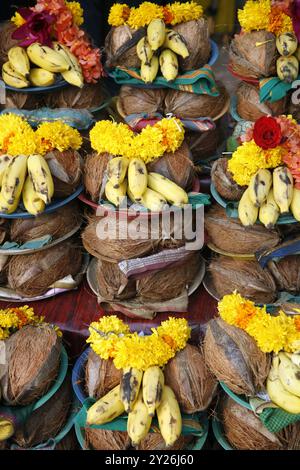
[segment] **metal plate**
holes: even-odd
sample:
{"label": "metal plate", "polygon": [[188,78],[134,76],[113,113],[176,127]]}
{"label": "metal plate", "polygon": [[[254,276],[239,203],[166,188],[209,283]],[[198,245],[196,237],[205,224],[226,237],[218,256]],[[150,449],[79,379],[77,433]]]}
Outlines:
{"label": "metal plate", "polygon": [[242,259],[247,260],[256,259],[254,254],[241,254],[231,253],[224,251],[220,249],[214,245],[210,243],[207,243],[208,248],[210,248],[210,250],[214,252],[222,255],[225,256],[238,259]]}
{"label": "metal plate", "polygon": [[37,94],[42,93],[46,93],[61,89],[67,86],[70,86],[68,82],[67,82],[61,78],[58,78],[54,84],[46,87],[36,87],[16,88],[9,85],[5,84],[5,88],[10,91],[21,93]]}
{"label": "metal plate", "polygon": [[203,285],[208,294],[217,301],[219,302],[220,300],[220,298],[217,293],[213,285],[211,277],[209,272],[206,272],[206,274],[203,280]]}

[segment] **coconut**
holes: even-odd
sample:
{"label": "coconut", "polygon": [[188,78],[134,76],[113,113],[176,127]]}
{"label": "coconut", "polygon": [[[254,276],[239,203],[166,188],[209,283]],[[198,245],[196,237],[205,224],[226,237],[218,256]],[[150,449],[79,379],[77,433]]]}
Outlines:
{"label": "coconut", "polygon": [[81,88],[73,86],[69,86],[62,89],[56,92],[52,93],[47,93],[45,96],[46,106],[50,108],[61,108],[84,109],[98,108],[103,102],[105,98],[105,94],[101,82],[96,83],[98,84],[86,84]]}
{"label": "coconut", "polygon": [[130,439],[127,433],[128,432],[112,431],[100,429],[96,429],[85,427],[85,445],[88,449],[97,450],[115,451],[120,450],[127,450],[130,446]]}
{"label": "coconut", "polygon": [[126,25],[116,27],[112,27],[105,39],[105,49],[107,56],[106,66],[109,67],[119,66],[140,68],[140,60],[137,55],[136,50],[136,46],[138,42],[145,34],[145,29],[143,28],[136,30],[130,28]]}
{"label": "coconut", "polygon": [[122,86],[120,90],[118,101],[118,106],[120,111],[123,116],[127,116],[131,114],[145,113],[152,114],[157,112],[163,114],[164,114],[164,101],[168,90],[162,89],[149,89],[137,88],[129,86]]}
{"label": "coconut", "polygon": [[222,142],[224,137],[220,124],[214,129],[203,132],[190,131],[186,130],[185,136],[185,140],[190,150],[192,157],[193,162],[197,162],[200,160],[204,160],[214,155]]}
{"label": "coconut", "polygon": [[81,173],[82,161],[80,154],[76,151],[72,150],[68,150],[61,152],[57,150],[53,150],[45,155],[45,158],[47,162],[53,177],[60,182],[59,186],[54,184],[55,191],[54,196],[57,197],[63,197],[72,194],[80,182],[81,177]]}
{"label": "coconut", "polygon": [[55,450],[79,450],[79,445],[74,428],[74,426],[65,437],[55,446]]}
{"label": "coconut", "polygon": [[238,185],[233,179],[232,175],[228,169],[228,158],[220,158],[214,162],[211,171],[211,178],[214,185],[216,189],[221,196],[227,200],[232,201],[239,201],[241,198],[246,188]]}
{"label": "coconut", "polygon": [[279,55],[276,48],[276,37],[272,33],[262,30],[248,33],[243,33],[237,34],[231,42],[229,56],[230,54],[230,65],[233,71],[244,77],[257,78],[262,78],[276,75],[276,62]]}
{"label": "coconut", "polygon": [[182,119],[190,119],[202,117],[209,117],[214,119],[224,114],[227,110],[227,104],[229,101],[229,96],[225,87],[219,82],[216,83],[219,91],[219,96],[211,96],[206,94],[198,95],[194,93],[185,92],[177,90],[169,90],[165,99],[165,113],[172,113]]}
{"label": "coconut", "polygon": [[208,62],[211,52],[211,47],[209,39],[209,33],[208,22],[205,17],[198,20],[194,20],[178,24],[171,27],[181,35],[187,46],[190,55],[185,59],[179,58],[180,67],[183,71],[196,69],[200,68]]}
{"label": "coconut", "polygon": [[94,202],[99,202],[100,194],[102,186],[104,182],[104,176],[106,171],[107,165],[111,158],[112,158],[110,154],[106,153],[98,154],[95,152],[88,155],[86,159],[85,158],[83,173],[84,184],[86,191]]}
{"label": "coconut", "polygon": [[247,298],[256,303],[263,304],[273,303],[277,297],[277,291],[275,282],[272,276],[268,271],[263,269],[256,260],[247,260],[237,259],[226,256],[219,256],[212,260],[209,266],[209,271],[213,287],[217,294],[218,299],[237,290],[242,296]]}
{"label": "coconut", "polygon": [[216,376],[217,380],[225,383],[234,393],[254,396],[258,392],[264,390],[264,384],[269,374],[271,362],[270,355],[267,355],[260,350],[253,339],[244,330],[228,324],[220,318],[214,318],[208,324],[204,342],[204,355],[206,364],[212,373]]}
{"label": "coconut", "polygon": [[241,118],[247,121],[255,121],[264,116],[270,116],[268,115],[277,116],[283,114],[285,114],[287,105],[287,99],[285,98],[279,100],[272,103],[268,101],[262,103],[260,100],[259,88],[250,84],[242,82],[239,86],[236,93],[237,99],[237,112]]}
{"label": "coconut", "polygon": [[31,414],[22,426],[18,426],[12,440],[21,447],[25,448],[29,448],[48,441],[50,439],[58,435],[65,424],[67,420],[72,400],[72,389],[70,380],[68,377],[55,394],[43,405]]}
{"label": "coconut", "polygon": [[198,347],[188,344],[185,348],[177,353],[175,357],[168,362],[164,369],[165,383],[171,387],[175,394],[182,412],[190,414],[207,409],[213,399],[217,386],[216,380],[206,366],[202,352]]}
{"label": "coconut", "polygon": [[121,300],[127,300],[135,297],[137,292],[136,291],[136,282],[127,278],[119,268],[118,264],[98,260],[97,267],[97,279],[99,292],[102,298],[108,301]]}
{"label": "coconut", "polygon": [[295,120],[299,122],[300,118],[300,108],[299,104],[294,104],[291,99],[288,110],[288,114],[291,114]]}
{"label": "coconut", "polygon": [[18,41],[13,39],[12,38],[12,33],[17,29],[16,27],[12,22],[8,21],[9,22],[5,22],[0,25],[0,66],[1,68],[3,64],[8,61],[8,51],[13,47],[18,45]]}
{"label": "coconut", "polygon": [[300,255],[291,255],[284,258],[277,260],[273,260],[268,263],[268,268],[274,278],[276,282],[277,288],[282,291],[298,293],[300,289]]}
{"label": "coconut", "polygon": [[141,442],[138,446],[136,450],[145,451],[149,451],[166,450],[170,451],[177,450],[182,450],[186,449],[189,444],[193,441],[194,437],[192,436],[185,436],[181,435],[175,443],[171,447],[167,447],[164,440],[159,432],[155,432],[153,433],[149,433]]}
{"label": "coconut", "polygon": [[43,98],[39,95],[22,93],[16,92],[6,91],[6,102],[3,108],[10,108],[30,110],[37,109],[43,105]]}
{"label": "coconut", "polygon": [[87,392],[89,397],[98,399],[102,397],[119,384],[121,380],[122,376],[122,371],[115,368],[112,359],[105,360],[101,359],[92,349],[89,353],[88,358],[86,365],[85,372],[85,383]]}
{"label": "coconut", "polygon": [[11,223],[10,232],[10,240],[20,243],[23,243],[37,239],[47,235],[51,235],[52,239],[55,240],[69,233],[74,228],[79,225],[81,217],[79,211],[78,203],[75,201],[67,205],[60,208],[55,212],[51,213],[43,213],[33,218],[21,219],[22,218],[13,219]]}
{"label": "coconut", "polygon": [[57,376],[60,362],[61,345],[61,341],[52,327],[45,324],[41,324],[37,326],[26,326],[16,332],[5,341],[6,347],[7,370],[1,381],[2,399],[9,405],[26,405],[35,401],[45,394]]}
{"label": "coconut", "polygon": [[3,244],[9,236],[10,227],[10,223],[8,219],[0,218],[0,244]]}
{"label": "coconut", "polygon": [[9,286],[13,289],[20,295],[26,297],[33,297],[43,295],[53,283],[69,275],[74,276],[79,273],[82,260],[82,255],[81,251],[76,245],[71,242],[66,242],[39,252],[27,255],[18,255],[11,258],[8,270],[8,280]]}

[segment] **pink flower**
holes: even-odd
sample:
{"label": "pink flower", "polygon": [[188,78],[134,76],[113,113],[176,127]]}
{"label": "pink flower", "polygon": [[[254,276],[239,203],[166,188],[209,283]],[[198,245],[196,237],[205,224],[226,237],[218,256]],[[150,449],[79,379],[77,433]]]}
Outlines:
{"label": "pink flower", "polygon": [[26,8],[22,8],[17,11],[26,21],[23,25],[18,28],[13,32],[12,37],[13,39],[21,41],[19,46],[28,46],[34,42],[38,42],[44,45],[51,46],[52,43],[51,38],[52,26],[55,21],[55,16],[52,15],[46,12],[37,13],[30,10]]}

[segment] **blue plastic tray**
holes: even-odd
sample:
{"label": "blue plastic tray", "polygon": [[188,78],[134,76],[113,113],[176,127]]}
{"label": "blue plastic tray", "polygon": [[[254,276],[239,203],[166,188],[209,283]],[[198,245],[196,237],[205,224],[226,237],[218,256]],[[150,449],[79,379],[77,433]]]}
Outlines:
{"label": "blue plastic tray", "polygon": [[28,93],[33,94],[46,93],[54,91],[63,88],[67,86],[70,86],[68,82],[67,82],[61,78],[58,78],[54,84],[46,87],[36,87],[16,88],[5,84],[5,88],[10,91],[21,93]]}

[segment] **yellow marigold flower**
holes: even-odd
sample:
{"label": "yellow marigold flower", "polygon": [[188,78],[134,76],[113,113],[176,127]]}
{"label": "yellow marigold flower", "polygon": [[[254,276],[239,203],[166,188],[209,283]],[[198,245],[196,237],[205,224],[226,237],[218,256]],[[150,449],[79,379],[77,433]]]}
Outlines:
{"label": "yellow marigold flower", "polygon": [[12,114],[5,114],[0,117],[0,148],[2,152],[14,156],[21,154],[28,155],[35,153],[36,149],[36,143],[35,134],[31,127],[24,119],[19,116]]}
{"label": "yellow marigold flower", "polygon": [[16,27],[19,27],[23,25],[24,23],[25,25],[26,20],[17,12],[16,12],[13,17],[12,17],[10,21],[14,23]]}
{"label": "yellow marigold flower", "polygon": [[144,26],[148,25],[153,19],[157,19],[159,18],[163,19],[163,11],[162,7],[150,2],[144,2],[137,8],[131,8],[127,24],[133,29],[137,29]]}
{"label": "yellow marigold flower", "polygon": [[194,1],[185,3],[176,2],[172,4],[168,4],[166,7],[169,12],[171,12],[172,17],[171,24],[174,25],[198,19],[203,16],[203,7]]}
{"label": "yellow marigold flower", "polygon": [[[134,139],[134,152],[133,157],[141,158],[147,163],[164,155],[165,149],[164,145],[162,143],[163,135],[160,129],[154,126],[146,126],[141,133],[137,135]],[[131,155],[128,156],[131,157]]]}
{"label": "yellow marigold flower", "polygon": [[5,339],[9,337],[11,333],[29,324],[33,325],[37,325],[43,321],[43,317],[36,316],[33,309],[26,306],[18,307],[9,308],[4,310],[0,310],[0,339]]}
{"label": "yellow marigold flower", "polygon": [[271,0],[248,0],[245,5],[243,9],[238,9],[238,19],[243,30],[247,32],[250,32],[254,30],[267,30],[269,23],[269,16],[271,12]]}
{"label": "yellow marigold flower", "polygon": [[125,24],[128,18],[130,13],[130,9],[127,4],[122,4],[116,3],[111,7],[108,19],[108,24],[112,26],[117,27]]}
{"label": "yellow marigold flower", "polygon": [[242,297],[240,294],[235,291],[234,293],[225,296],[219,301],[218,306],[218,310],[220,315],[223,320],[232,325],[236,325],[236,319],[242,307],[248,311],[254,309],[252,308],[258,309],[253,302]]}
{"label": "yellow marigold flower", "polygon": [[81,147],[82,143],[82,138],[78,130],[73,128],[66,124],[61,121],[56,121],[54,122],[46,122],[41,124],[36,131],[37,151],[42,155],[44,155],[51,150],[56,149],[62,152],[69,149],[77,150]]}
{"label": "yellow marigold flower", "polygon": [[67,7],[71,12],[73,17],[73,21],[75,25],[80,26],[82,25],[84,21],[83,14],[84,12],[79,2],[73,1],[69,1],[71,2],[66,1],[65,3]]}
{"label": "yellow marigold flower", "polygon": [[120,124],[108,120],[104,120],[96,123],[93,128],[90,132],[90,139],[92,148],[99,153],[109,152],[113,155],[125,155],[124,148],[127,149],[127,147],[131,145],[134,134],[132,130],[125,124],[121,123]]}
{"label": "yellow marigold flower", "polygon": [[[172,346],[170,347],[176,351],[184,348],[189,338],[190,338],[191,330],[186,319],[178,318],[178,319],[170,317],[167,321],[162,322],[161,324],[157,329],[157,334],[168,344]],[[171,338],[171,343],[168,338]],[[154,332],[153,328],[151,332]]]}
{"label": "yellow marigold flower", "polygon": [[162,131],[162,144],[165,148],[165,152],[175,152],[181,145],[184,139],[184,128],[180,120],[175,118],[170,119],[164,118],[156,124],[155,128],[156,127]]}
{"label": "yellow marigold flower", "polygon": [[115,315],[110,315],[112,316],[105,316],[100,319],[98,323],[92,323],[93,326],[100,331],[104,333],[110,333],[112,332],[118,334],[122,334],[120,333],[126,334],[130,333],[130,330],[128,325],[126,324],[120,319]]}
{"label": "yellow marigold flower", "polygon": [[9,330],[5,328],[1,328],[0,326],[0,340],[4,340],[7,339],[10,335]]}
{"label": "yellow marigold flower", "polygon": [[294,31],[292,19],[287,15],[281,11],[282,10],[278,7],[274,7],[271,12],[269,16],[269,23],[267,29],[270,32],[276,35],[280,35],[280,34],[288,32],[292,32]]}

